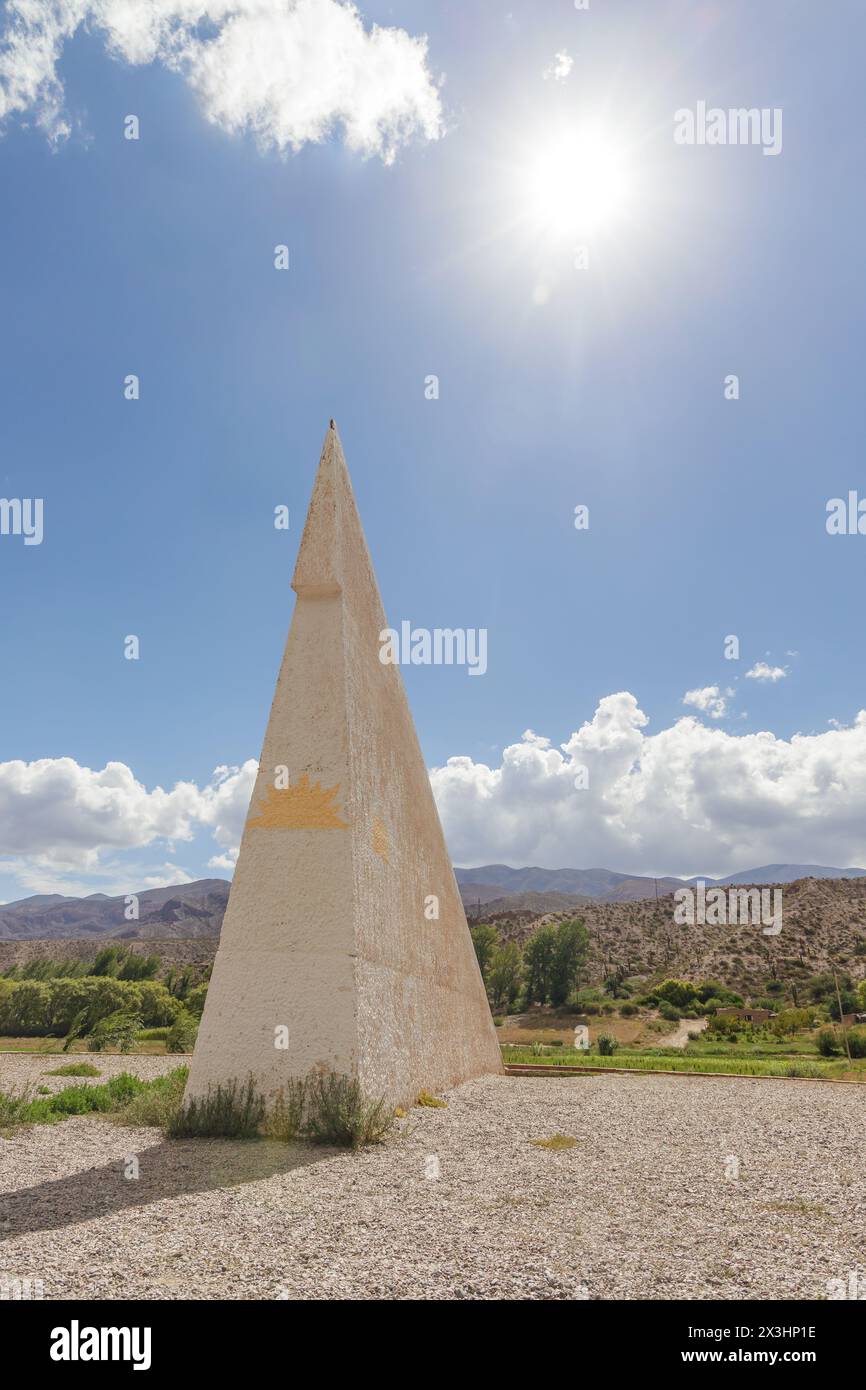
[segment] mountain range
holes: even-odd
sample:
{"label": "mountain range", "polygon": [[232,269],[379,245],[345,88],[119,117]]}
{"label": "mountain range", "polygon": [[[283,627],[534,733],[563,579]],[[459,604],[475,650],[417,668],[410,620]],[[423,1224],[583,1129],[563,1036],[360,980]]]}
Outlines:
{"label": "mountain range", "polygon": [[[601,868],[549,870],[537,867],[513,868],[503,865],[487,865],[475,868],[456,868],[455,873],[464,903],[468,908],[525,895],[565,895],[570,899],[615,902],[631,901],[660,896],[702,881],[709,885],[789,883],[804,878],[837,879],[866,877],[866,869],[854,867],[845,869],[811,864],[774,864],[746,870],[720,878],[699,875],[686,879],[669,876],[654,878],[629,875]],[[557,910],[557,904],[551,903],[546,910]]]}
{"label": "mountain range", "polygon": [[[128,897],[93,894],[84,898],[44,893],[0,906],[0,940],[71,939],[111,939],[138,940],[193,938],[219,935],[230,886],[227,880],[212,878],[137,893],[138,918],[127,919]],[[523,910],[542,912],[568,911],[585,902],[614,903],[653,899],[698,882],[698,876],[687,880],[667,876],[656,879],[620,873],[602,868],[549,870],[537,867],[512,868],[505,865],[489,865],[454,870],[467,912]],[[817,865],[777,864],[746,870],[718,879],[708,876],[702,881],[713,885],[789,883],[799,879],[852,879],[866,877],[866,869],[853,867],[843,869]]]}

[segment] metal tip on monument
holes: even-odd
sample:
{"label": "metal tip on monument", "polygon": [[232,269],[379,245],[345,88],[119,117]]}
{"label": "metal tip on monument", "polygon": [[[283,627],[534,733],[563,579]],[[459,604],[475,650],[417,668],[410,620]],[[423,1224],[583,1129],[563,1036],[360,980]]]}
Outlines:
{"label": "metal tip on monument", "polygon": [[335,420],[331,417],[329,426],[331,430],[335,430],[336,428],[335,424]]}

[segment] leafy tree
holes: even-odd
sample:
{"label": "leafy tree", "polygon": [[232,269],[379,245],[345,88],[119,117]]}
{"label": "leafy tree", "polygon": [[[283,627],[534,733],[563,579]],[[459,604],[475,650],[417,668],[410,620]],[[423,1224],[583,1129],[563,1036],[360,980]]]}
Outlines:
{"label": "leafy tree", "polygon": [[529,1002],[546,1003],[551,994],[554,960],[556,952],[556,927],[549,925],[540,928],[531,936],[524,950],[524,965],[526,973],[527,998]]}
{"label": "leafy tree", "polygon": [[168,1053],[187,1053],[192,1051],[195,1045],[198,1028],[198,1020],[185,1009],[179,1012],[166,1037],[166,1045]]}
{"label": "leafy tree", "polygon": [[523,960],[520,948],[515,941],[505,943],[494,952],[489,968],[488,988],[494,1008],[511,1010],[520,992],[523,972]]}
{"label": "leafy tree", "polygon": [[50,1001],[50,990],[47,983],[39,981],[23,981],[14,985],[4,1008],[4,1032],[13,1035],[41,1035],[47,1032]]}
{"label": "leafy tree", "polygon": [[494,925],[488,924],[480,924],[471,928],[471,935],[482,977],[486,985],[488,981],[488,972],[494,955],[499,946],[497,930]]}
{"label": "leafy tree", "polygon": [[184,1010],[182,1002],[170,993],[166,987],[159,981],[144,979],[137,985],[136,990],[139,1001],[139,1008],[145,1027],[160,1027],[172,1024]]}
{"label": "leafy tree", "polygon": [[580,918],[560,923],[556,931],[550,978],[550,998],[554,1006],[564,1005],[572,993],[580,988],[581,975],[586,963],[589,945],[589,936],[586,928]]}
{"label": "leafy tree", "polygon": [[104,1017],[94,1026],[87,1039],[88,1051],[99,1052],[115,1046],[122,1054],[132,1050],[142,1026],[141,1017],[128,1013],[118,1012]]}
{"label": "leafy tree", "polygon": [[200,1019],[203,1012],[208,986],[207,982],[202,982],[189,992],[186,1002],[186,1006],[189,1012]]}

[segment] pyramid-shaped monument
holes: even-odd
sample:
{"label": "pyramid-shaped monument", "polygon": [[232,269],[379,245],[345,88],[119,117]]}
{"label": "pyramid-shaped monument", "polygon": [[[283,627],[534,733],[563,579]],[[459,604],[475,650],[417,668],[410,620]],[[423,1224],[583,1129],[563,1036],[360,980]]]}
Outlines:
{"label": "pyramid-shaped monument", "polygon": [[188,1082],[187,1096],[203,1096],[211,1085],[251,1077],[270,1099],[287,1081],[320,1069],[357,1078],[369,1097],[412,1102],[420,1089],[440,1090],[502,1067],[496,1034],[398,666],[380,662],[380,634],[387,625],[336,428],[332,422],[326,437],[292,583],[297,597]]}

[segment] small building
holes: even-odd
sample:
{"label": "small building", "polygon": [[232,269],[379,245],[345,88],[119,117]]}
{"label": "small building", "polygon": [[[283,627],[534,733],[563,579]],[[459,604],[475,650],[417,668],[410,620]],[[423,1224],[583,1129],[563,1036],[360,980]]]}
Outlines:
{"label": "small building", "polygon": [[842,1015],[841,1022],[843,1027],[851,1027],[866,1024],[866,1013],[853,1012]]}
{"label": "small building", "polygon": [[732,1006],[724,1006],[716,1010],[717,1016],[724,1016],[733,1017],[752,1024],[762,1024],[775,1015],[769,1010],[761,1008],[755,1008]]}

